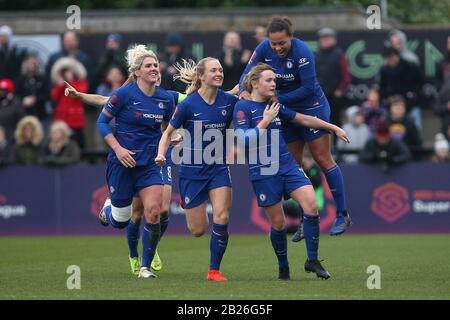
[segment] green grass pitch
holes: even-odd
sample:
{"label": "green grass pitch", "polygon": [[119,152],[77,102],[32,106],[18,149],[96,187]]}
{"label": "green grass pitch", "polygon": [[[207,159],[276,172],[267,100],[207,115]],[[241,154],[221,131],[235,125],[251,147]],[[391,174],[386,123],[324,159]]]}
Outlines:
{"label": "green grass pitch", "polygon": [[[375,235],[367,236],[347,234],[339,237],[320,236],[320,258],[324,259],[323,264],[333,276],[328,280],[319,280],[315,275],[304,273],[303,266],[306,256],[305,243],[289,243],[289,257],[291,272],[291,280],[287,282],[277,281],[277,261],[267,236],[239,236],[231,235],[228,248],[222,263],[222,270],[229,279],[228,283],[213,283],[205,281],[209,258],[209,237],[197,238],[186,236],[166,236],[159,245],[159,252],[164,266],[157,279],[139,279],[130,273],[127,255],[126,237],[0,237],[0,299],[215,299],[255,299],[259,300],[280,299],[450,299],[450,235]],[[81,270],[81,290],[67,290],[66,283],[69,276],[66,272],[68,265],[78,265]],[[367,285],[369,265],[378,265],[381,270],[381,289],[368,290]]]}

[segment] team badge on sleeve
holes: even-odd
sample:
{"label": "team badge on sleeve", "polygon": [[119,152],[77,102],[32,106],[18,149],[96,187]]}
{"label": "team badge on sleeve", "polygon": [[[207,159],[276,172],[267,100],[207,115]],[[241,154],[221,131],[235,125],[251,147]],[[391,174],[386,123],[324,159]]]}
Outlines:
{"label": "team badge on sleeve", "polygon": [[299,67],[302,67],[309,64],[309,62],[306,57],[299,59]]}
{"label": "team badge on sleeve", "polygon": [[242,111],[238,111],[236,115],[238,124],[241,125],[245,123],[246,121],[245,117],[245,113]]}

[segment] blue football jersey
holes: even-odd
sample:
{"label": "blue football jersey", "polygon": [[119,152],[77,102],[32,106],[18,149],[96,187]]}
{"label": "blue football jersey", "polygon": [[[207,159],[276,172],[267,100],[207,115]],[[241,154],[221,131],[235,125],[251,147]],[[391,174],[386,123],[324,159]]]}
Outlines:
{"label": "blue football jersey", "polygon": [[314,55],[304,41],[293,37],[291,49],[285,58],[280,58],[274,50],[270,47],[270,43],[268,39],[265,40],[257,46],[253,54],[240,79],[240,89],[243,90],[243,80],[245,76],[253,67],[259,63],[265,63],[271,66],[276,75],[276,81],[277,95],[279,102],[296,111],[301,111],[305,109],[309,109],[317,105],[324,94],[316,78]]}
{"label": "blue football jersey", "polygon": [[[190,133],[190,141],[185,141],[183,153],[187,152],[189,154],[183,154],[182,160],[179,172],[180,177],[198,180],[208,179],[215,173],[226,167],[225,150],[226,150],[225,135],[226,130],[232,121],[233,115],[233,110],[238,98],[221,90],[219,90],[214,103],[210,105],[204,101],[197,91],[186,97],[176,108],[170,123],[176,129],[182,127]],[[217,155],[221,159],[212,163],[206,163],[203,154],[204,150],[211,142],[201,138],[205,133],[209,129],[217,130],[223,136],[223,155]],[[201,133],[200,141],[194,142],[194,136]],[[215,156],[214,151],[211,155]],[[196,160],[200,160],[198,164]]]}
{"label": "blue football jersey", "polygon": [[[169,93],[165,90],[157,87],[153,96],[147,96],[141,91],[136,82],[132,82],[121,87],[113,93],[104,107],[109,113],[115,117],[115,136],[121,146],[136,153],[132,156],[136,161],[136,166],[152,165],[157,154],[157,150],[161,134],[161,123],[164,121],[168,122],[173,114],[174,106],[173,95]],[[109,161],[119,162],[114,152],[111,150],[108,156]]]}
{"label": "blue football jersey", "polygon": [[[249,156],[249,152],[253,152],[254,163],[249,163],[249,170],[250,180],[266,179],[268,175],[262,175],[260,170],[264,167],[269,167],[274,164],[274,161],[263,163],[260,158],[260,154],[265,154],[275,160],[271,150],[273,144],[274,151],[278,153],[277,157],[279,162],[278,167],[279,167],[278,174],[285,173],[297,166],[296,162],[290,152],[282,136],[282,121],[290,121],[295,118],[296,112],[287,108],[282,105],[276,118],[268,126],[265,134],[267,134],[267,144],[261,142],[261,135],[258,139],[258,148],[250,150],[248,144],[246,147],[246,153],[247,159],[253,159]],[[245,100],[240,100],[236,105],[234,111],[234,125],[235,129],[241,129],[248,133],[251,129],[256,128],[259,123],[263,118],[264,110],[268,103],[266,102],[257,102]],[[271,130],[278,130],[278,140],[272,142],[271,135]]]}

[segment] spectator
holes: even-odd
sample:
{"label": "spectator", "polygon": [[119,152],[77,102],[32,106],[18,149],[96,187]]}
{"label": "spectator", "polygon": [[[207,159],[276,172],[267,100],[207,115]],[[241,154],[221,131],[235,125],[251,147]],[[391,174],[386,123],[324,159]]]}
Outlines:
{"label": "spectator", "polygon": [[105,47],[106,53],[99,58],[97,66],[96,75],[96,79],[95,84],[98,85],[103,81],[106,76],[108,71],[114,66],[120,69],[122,74],[127,74],[127,64],[125,58],[125,52],[121,49],[122,37],[118,34],[109,34],[106,40]]}
{"label": "spectator", "polygon": [[256,45],[255,47],[265,40],[267,37],[266,31],[266,27],[262,25],[258,25],[257,27],[256,25],[254,37],[256,41]]}
{"label": "spectator", "polygon": [[445,55],[444,59],[440,64],[437,70],[437,76],[436,74],[437,80],[437,85],[438,89],[441,89],[442,85],[443,85],[445,80],[449,78],[450,78],[450,34],[447,38],[447,42]]}
{"label": "spectator", "polygon": [[14,131],[17,124],[24,114],[24,112],[19,100],[14,96],[14,85],[12,81],[8,79],[0,79],[0,125],[3,126],[6,134],[6,138],[9,142],[13,141]]}
{"label": "spectator", "polygon": [[330,122],[339,126],[341,125],[341,121],[340,114],[345,105],[345,93],[351,82],[351,77],[346,56],[342,49],[337,46],[336,30],[329,28],[323,28],[318,31],[319,43],[319,51],[315,54],[317,78],[326,96],[331,108],[331,120]]}
{"label": "spectator", "polygon": [[393,96],[389,99],[390,107],[388,120],[390,135],[392,139],[403,141],[408,147],[415,159],[418,159],[417,149],[421,148],[422,142],[421,136],[414,123],[406,114],[406,106],[405,101],[401,95],[397,95]]}
{"label": "spectator", "polygon": [[23,49],[19,48],[12,44],[12,39],[13,33],[11,28],[6,25],[0,26],[0,79],[4,78],[8,79],[13,80],[20,74],[21,64],[27,52]]}
{"label": "spectator", "polygon": [[16,79],[15,86],[15,93],[18,98],[21,99],[22,105],[27,115],[33,115],[38,117],[41,122],[46,123],[48,116],[45,105],[49,97],[48,94],[48,88],[45,76],[40,73],[40,69],[39,62],[36,56],[32,55],[28,55],[25,59],[22,65],[21,75]]}
{"label": "spectator", "polygon": [[165,48],[163,60],[167,63],[167,69],[162,73],[161,78],[161,86],[167,90],[171,90],[179,92],[185,92],[186,88],[186,84],[179,80],[173,81],[173,77],[177,72],[173,65],[177,63],[182,63],[182,59],[192,59],[191,55],[187,53],[185,48],[184,41],[181,35],[178,33],[173,32],[168,34],[165,41]]}
{"label": "spectator", "polygon": [[81,154],[80,149],[76,142],[70,139],[71,130],[65,122],[61,121],[56,121],[51,124],[50,130],[49,141],[47,142],[42,150],[41,159],[41,163],[48,165],[64,165],[73,164],[77,163],[80,159]]}
{"label": "spectator", "polygon": [[382,100],[387,100],[388,97],[395,95],[401,95],[406,100],[407,112],[413,119],[418,129],[421,130],[420,94],[423,83],[423,77],[418,66],[407,61],[401,58],[397,50],[393,48],[388,48],[382,53],[386,63],[380,70],[380,93]]}
{"label": "spectator", "polygon": [[379,92],[375,89],[370,89],[368,92],[366,101],[363,102],[362,107],[362,111],[364,116],[365,122],[369,127],[372,134],[374,136],[378,127],[380,122],[385,122],[387,117],[387,112],[384,106],[380,102]]}
{"label": "spectator", "polygon": [[50,83],[51,76],[51,72],[54,64],[61,58],[66,57],[71,57],[76,60],[83,64],[85,70],[92,70],[92,65],[91,60],[88,55],[79,49],[79,37],[77,33],[73,31],[66,31],[62,37],[62,43],[63,49],[51,55],[47,64],[46,69],[46,74],[48,83]]}
{"label": "spectator", "polygon": [[[356,150],[359,152],[363,149],[365,145],[371,136],[370,128],[364,123],[364,117],[360,107],[358,106],[353,106],[346,109],[346,114],[348,122],[344,124],[343,128],[346,132],[351,143],[342,143],[341,139],[337,142],[337,146],[338,150]],[[343,161],[349,163],[354,163],[358,162],[358,154],[344,154],[342,157]]]}
{"label": "spectator", "polygon": [[15,156],[17,164],[26,165],[39,164],[39,158],[41,150],[43,137],[43,133],[42,126],[37,117],[33,116],[26,116],[20,120],[17,126],[15,133]]}
{"label": "spectator", "polygon": [[445,79],[443,83],[440,88],[438,95],[435,102],[434,103],[433,108],[436,114],[442,119],[443,123],[449,119],[450,119],[450,75],[445,78]]}
{"label": "spectator", "polygon": [[446,163],[450,162],[450,144],[442,133],[438,133],[435,137],[434,148],[434,153],[431,159],[433,162],[438,163]]}
{"label": "spectator", "polygon": [[367,163],[380,163],[385,171],[392,166],[403,164],[411,160],[411,155],[407,146],[400,140],[391,139],[388,124],[384,123],[380,123],[375,138],[370,139],[366,144],[363,150],[360,154],[360,161]]}
{"label": "spectator", "polygon": [[240,34],[234,31],[230,31],[225,34],[223,41],[222,51],[216,54],[223,68],[224,78],[222,88],[225,90],[231,90],[235,85],[239,83],[240,77],[246,66],[251,56],[251,52],[249,50],[242,48]]}
{"label": "spectator", "polygon": [[51,98],[56,104],[53,120],[61,120],[67,123],[69,127],[73,130],[73,138],[83,150],[85,146],[85,140],[83,130],[85,126],[85,112],[83,103],[78,99],[63,95],[65,87],[64,82],[65,80],[78,91],[84,93],[88,91],[88,83],[86,80],[86,71],[81,63],[72,58],[66,57],[67,58],[62,58],[55,63],[51,73],[52,80],[54,84],[51,94]]}
{"label": "spectator", "polygon": [[448,119],[450,121],[450,35],[447,39],[447,50],[446,55],[444,61],[440,65],[438,69],[437,76],[437,83],[439,90],[436,100],[434,103],[433,108],[435,112],[442,120],[444,125]]}
{"label": "spectator", "polygon": [[0,128],[0,167],[13,164],[15,162],[14,155],[14,151],[13,147],[8,141],[6,138],[5,130],[1,125]]}
{"label": "spectator", "polygon": [[442,128],[442,132],[449,143],[450,143],[450,119],[446,119],[446,120],[443,125]]}
{"label": "spectator", "polygon": [[389,32],[389,40],[391,47],[397,50],[400,54],[401,58],[405,60],[418,66],[420,66],[420,62],[416,54],[412,51],[408,49],[407,37],[406,36],[404,32],[396,29]]}
{"label": "spectator", "polygon": [[107,96],[108,96],[122,86],[126,79],[125,80],[125,75],[120,68],[114,65],[113,65],[106,71],[106,76],[103,80],[101,84],[97,87],[96,93],[100,95]]}

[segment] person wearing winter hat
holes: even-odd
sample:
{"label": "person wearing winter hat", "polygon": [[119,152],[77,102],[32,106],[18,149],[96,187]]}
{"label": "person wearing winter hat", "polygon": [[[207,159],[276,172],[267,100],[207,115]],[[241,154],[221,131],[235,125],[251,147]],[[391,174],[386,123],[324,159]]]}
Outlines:
{"label": "person wearing winter hat", "polygon": [[[364,123],[364,117],[360,106],[350,106],[346,111],[346,115],[348,122],[344,124],[343,128],[347,133],[351,143],[341,143],[341,139],[337,141],[337,147],[339,151],[344,150],[354,150],[361,151],[371,136],[370,128]],[[358,154],[346,154],[342,156],[343,160],[348,163],[353,163],[358,162]]]}
{"label": "person wearing winter hat", "polygon": [[432,161],[438,163],[446,162],[450,162],[450,145],[448,141],[446,139],[443,133],[439,133],[435,135],[434,149],[434,153],[432,157]]}

